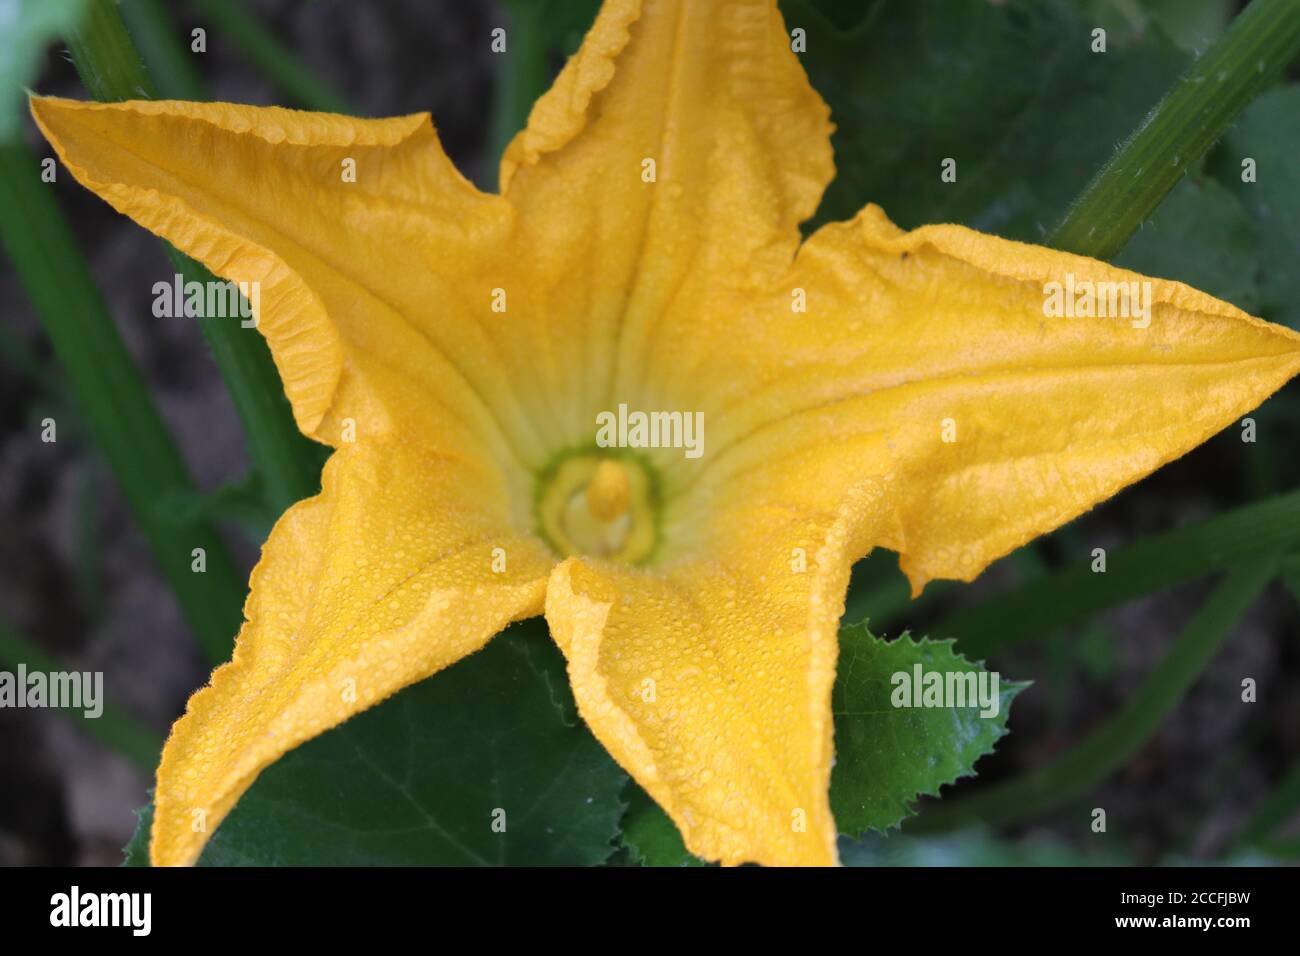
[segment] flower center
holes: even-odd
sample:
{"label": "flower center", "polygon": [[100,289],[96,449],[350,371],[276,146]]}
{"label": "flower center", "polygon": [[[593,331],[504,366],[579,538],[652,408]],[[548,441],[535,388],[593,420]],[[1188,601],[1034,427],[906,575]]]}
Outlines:
{"label": "flower center", "polygon": [[537,519],[541,534],[554,549],[565,556],[580,555],[610,559],[626,563],[636,563],[649,556],[656,542],[656,490],[649,473],[639,461],[630,457],[591,452],[570,454],[538,478]]}

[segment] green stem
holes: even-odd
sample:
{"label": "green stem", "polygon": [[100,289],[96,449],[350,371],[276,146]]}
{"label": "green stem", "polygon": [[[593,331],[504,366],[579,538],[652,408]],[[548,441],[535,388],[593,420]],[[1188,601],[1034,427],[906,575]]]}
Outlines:
{"label": "green stem", "polygon": [[[244,426],[250,456],[261,477],[268,504],[277,515],[296,501],[316,493],[319,487],[320,450],[298,431],[269,351],[262,336],[229,319],[206,317],[198,321]],[[90,94],[100,101],[115,102],[130,98],[153,98],[154,87],[112,0],[92,0],[80,26],[67,38],[75,64]],[[167,246],[169,257],[184,281],[209,282],[217,280],[205,267]]]}
{"label": "green stem", "polygon": [[[104,700],[98,717],[87,717],[83,711],[60,709],[60,713],[75,719],[81,728],[105,746],[129,761],[145,773],[151,773],[157,764],[163,741],[160,735],[108,700]],[[13,668],[23,664],[29,671],[52,672],[66,672],[70,669],[46,654],[37,645],[0,623],[0,664]]]}
{"label": "green stem", "polygon": [[292,100],[304,108],[317,111],[355,115],[356,110],[348,101],[320,78],[303,61],[277,40],[267,28],[237,0],[195,0],[195,5],[218,30],[236,44],[247,59],[269,78]]}
{"label": "green stem", "polygon": [[1262,840],[1251,848],[1270,858],[1286,860],[1295,860],[1300,859],[1300,837],[1291,836]]}
{"label": "green stem", "polygon": [[499,160],[513,137],[525,127],[533,104],[545,92],[550,75],[549,56],[542,20],[545,5],[535,2],[508,0],[505,5],[510,15],[506,52],[494,54],[496,66],[496,93],[490,130],[488,155],[491,161]]}
{"label": "green stem", "polygon": [[1234,849],[1242,850],[1262,842],[1279,826],[1300,808],[1300,760],[1292,765],[1281,782],[1256,809],[1241,828],[1234,841]]}
{"label": "green stem", "polygon": [[[197,320],[243,425],[250,458],[258,473],[267,506],[274,519],[295,502],[318,493],[323,448],[305,437],[298,429],[270,351],[259,332],[243,328],[236,319],[201,316]],[[167,257],[185,282],[195,281],[203,283],[218,281],[209,270],[166,243]]]}
{"label": "green stem", "polygon": [[167,10],[162,0],[121,0],[121,9],[129,28],[130,35],[134,38],[162,96],[169,99],[201,101],[207,99],[205,87],[190,49],[179,39],[181,35],[177,23]]}
{"label": "green stem", "polygon": [[1115,256],[1192,164],[1199,160],[1256,94],[1276,80],[1288,64],[1300,55],[1300,0],[1253,0],[1213,45],[1203,53],[1104,167],[1097,173],[1047,242],[1056,248],[1105,260]]}
{"label": "green stem", "polygon": [[89,0],[80,20],[65,37],[75,65],[85,87],[98,100],[109,102],[157,98],[155,86],[136,51],[120,14],[113,0]]}
{"label": "green stem", "polygon": [[1046,813],[1088,793],[1142,748],[1214,657],[1234,625],[1273,578],[1279,562],[1275,553],[1245,561],[1229,572],[1193,618],[1160,664],[1145,680],[1129,701],[1096,731],[1062,755],[1020,777],[982,789],[970,797],[951,803],[934,805],[904,829],[910,832],[932,832],[960,827],[977,821],[997,825]]}
{"label": "green stem", "polygon": [[47,399],[58,401],[63,393],[63,385],[56,371],[50,368],[36,356],[19,335],[6,326],[0,326],[0,356],[15,370],[41,391]]}
{"label": "green stem", "polygon": [[1107,555],[1106,572],[1092,572],[1092,558],[1039,577],[1009,592],[996,595],[972,607],[956,610],[929,630],[936,637],[956,636],[964,654],[978,660],[1032,637],[1044,636],[1059,627],[1083,620],[1092,613],[1218,570],[1226,570],[1263,551],[1293,548],[1300,543],[1300,490],[1240,508],[1193,525],[1148,537]]}
{"label": "green stem", "polygon": [[[188,471],[122,341],[48,185],[41,184],[38,161],[22,143],[0,144],[0,236],[40,317],[93,436],[108,459],[137,520],[152,545],[155,557],[206,653],[216,661],[227,658],[239,621],[245,585],[219,536],[206,521],[176,522],[158,504],[172,497],[196,494]],[[206,572],[191,571],[192,549],[205,550]]]}

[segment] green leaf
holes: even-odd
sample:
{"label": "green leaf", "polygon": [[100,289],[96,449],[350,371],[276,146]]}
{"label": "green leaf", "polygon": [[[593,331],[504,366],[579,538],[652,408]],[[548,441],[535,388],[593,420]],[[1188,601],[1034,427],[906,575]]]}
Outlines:
{"label": "green leaf", "polygon": [[1239,201],[1214,178],[1188,177],[1175,188],[1114,261],[1116,265],[1147,275],[1184,282],[1253,314],[1260,306],[1257,278],[1260,244],[1251,221]]}
{"label": "green leaf", "polygon": [[[538,660],[560,656],[542,628],[517,625],[493,640],[484,650],[294,750],[264,772],[217,830],[201,857],[200,865],[594,865],[610,857],[625,808],[622,794],[627,778],[583,725],[570,725],[557,708]],[[504,833],[493,830],[499,811],[504,811]]]}
{"label": "green leaf", "polygon": [[124,857],[122,865],[130,867],[149,867],[148,845],[153,816],[153,804],[150,803],[134,811],[137,819],[136,826],[129,841],[123,849]]}
{"label": "green leaf", "polygon": [[1239,5],[1235,0],[1080,0],[1089,21],[1107,29],[1110,39],[1137,40],[1154,28],[1159,29],[1185,51],[1195,54],[1203,50],[1221,35]]}
{"label": "green leaf", "polygon": [[[1138,125],[1187,64],[1187,56],[1156,31],[1128,44],[1113,41],[1104,55],[1090,52],[1090,24],[1069,4],[1051,0],[994,4],[981,0],[932,0],[874,5],[853,32],[844,32],[802,0],[785,0],[787,26],[807,29],[807,52],[801,57],[817,90],[828,100],[838,130],[834,139],[838,172],[819,213],[819,221],[849,218],[867,202],[876,202],[905,229],[931,222],[957,222],[1012,238],[1039,242],[1121,141]],[[939,165],[946,157],[957,160],[957,182],[941,182]]]}
{"label": "green leaf", "polygon": [[85,0],[10,0],[3,13],[3,40],[0,44],[0,141],[10,140],[21,132],[21,113],[25,105],[24,89],[31,81],[42,63],[48,44],[76,22],[85,7]]}
{"label": "green leaf", "polygon": [[628,808],[622,824],[621,843],[630,851],[633,861],[642,865],[663,867],[704,865],[703,861],[691,854],[686,848],[679,832],[673,822],[648,794],[633,782],[628,782]]}
{"label": "green leaf", "polygon": [[1147,8],[1152,18],[1180,48],[1192,53],[1198,53],[1217,40],[1227,26],[1238,7],[1236,0],[1143,0],[1143,6]]}
{"label": "green leaf", "polygon": [[[1267,319],[1300,329],[1300,274],[1295,266],[1300,259],[1300,139],[1300,86],[1292,84],[1265,93],[1249,106],[1236,126],[1231,129],[1206,165],[1242,203],[1258,235],[1260,247],[1260,289],[1259,314]],[[1255,182],[1242,182],[1243,160],[1253,159]]]}
{"label": "green leaf", "polygon": [[917,666],[925,673],[985,673],[983,666],[971,663],[953,650],[953,641],[914,640],[906,634],[890,643],[872,635],[863,624],[840,629],[841,656],[833,697],[835,720],[836,759],[831,782],[831,806],[840,831],[853,837],[867,830],[886,831],[914,812],[912,805],[918,796],[937,796],[941,786],[974,774],[974,765],[1005,733],[1010,703],[1027,684],[998,681],[996,713],[983,717],[979,706],[947,707],[895,706],[897,688],[894,675],[905,675],[909,687]]}

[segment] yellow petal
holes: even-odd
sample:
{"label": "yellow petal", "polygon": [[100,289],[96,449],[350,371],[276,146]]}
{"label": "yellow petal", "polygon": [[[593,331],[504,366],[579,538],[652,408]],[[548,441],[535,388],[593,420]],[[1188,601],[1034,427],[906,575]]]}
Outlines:
{"label": "yellow petal", "polygon": [[387,434],[405,426],[410,411],[438,427],[429,430],[446,447],[484,446],[500,461],[545,459],[523,411],[539,404],[528,367],[505,369],[487,330],[501,323],[493,308],[493,289],[509,285],[506,242],[515,217],[508,203],[479,193],[458,174],[442,150],[427,114],[374,121],[272,108],[162,101],[105,104],[35,97],[32,114],[68,169],[82,184],[225,279],[260,284],[259,327],[268,340],[301,429],[335,446],[348,418],[361,435]]}
{"label": "yellow petal", "polygon": [[527,128],[509,146],[500,168],[504,194],[520,212],[516,247],[528,258],[536,286],[547,289],[546,326],[539,334],[565,370],[581,369],[580,379],[566,383],[573,399],[571,439],[590,438],[591,415],[619,399],[650,398],[657,375],[650,358],[661,345],[669,363],[692,344],[688,332],[703,313],[711,286],[753,283],[788,266],[799,241],[798,224],[812,214],[832,173],[829,110],[806,80],[774,0],[734,0],[724,4],[682,0],[607,0],[580,49],[532,111]]}
{"label": "yellow petal", "polygon": [[[581,715],[603,745],[671,816],[693,854],[726,864],[825,865],[836,863],[836,832],[827,800],[832,753],[831,695],[838,646],[837,633],[851,563],[879,533],[874,523],[889,512],[885,502],[888,456],[878,435],[845,447],[827,446],[798,457],[770,462],[729,482],[725,499],[698,504],[695,553],[649,572],[570,559],[555,570],[548,585],[545,616],[567,659],[570,679]],[[803,488],[806,507],[793,506]]]}
{"label": "yellow petal", "polygon": [[300,743],[474,651],[509,622],[539,613],[551,559],[533,540],[512,533],[503,519],[501,478],[495,473],[421,449],[409,441],[378,449],[349,446],[335,454],[325,470],[322,495],[295,505],[275,526],[257,566],[233,660],[216,671],[209,686],[195,693],[167,742],[157,776],[151,858],[155,865],[193,864],[210,834],[263,768]]}
{"label": "yellow petal", "polygon": [[295,507],[276,525],[255,573],[235,656],[193,700],[171,735],[159,770],[151,854],[155,864],[193,863],[208,836],[262,768],[298,744],[479,647],[510,620],[538,613],[551,558],[534,539],[516,530],[529,527],[532,487],[528,466],[547,455],[522,411],[538,405],[526,370],[506,368],[490,333],[492,289],[500,284],[514,214],[506,202],[479,194],[457,175],[439,146],[427,116],[369,120],[226,105],[157,102],[105,105],[36,98],[32,112],[70,170],[91,190],[229,280],[259,284],[259,327],[269,341],[301,428],[340,448],[325,472],[322,495]]}
{"label": "yellow petal", "polygon": [[[1300,370],[1300,334],[1259,320],[1180,283],[1147,278],[1090,259],[990,237],[959,226],[929,226],[905,234],[870,206],[852,222],[825,227],[806,243],[789,275],[770,289],[768,301],[737,304],[731,329],[705,330],[704,360],[683,366],[679,378],[719,384],[702,400],[712,431],[708,486],[760,454],[779,432],[807,445],[874,430],[887,433],[897,464],[894,473],[895,531],[875,542],[898,550],[915,591],[936,576],[970,581],[993,560],[1070,519],[1197,445],[1253,408]],[[1138,283],[1128,288],[1150,293],[1149,323],[1136,301],[1129,317],[1053,317],[1044,313],[1053,283]],[[806,313],[791,308],[793,290],[806,294]],[[743,339],[744,354],[724,346]],[[745,337],[742,328],[766,332]]]}

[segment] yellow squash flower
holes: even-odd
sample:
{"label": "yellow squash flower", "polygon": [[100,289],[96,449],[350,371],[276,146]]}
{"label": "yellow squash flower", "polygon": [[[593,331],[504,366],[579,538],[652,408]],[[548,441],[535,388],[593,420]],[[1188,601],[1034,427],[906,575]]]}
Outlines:
{"label": "yellow squash flower", "polygon": [[[158,769],[151,861],[186,865],[262,769],[295,746],[480,648],[509,622],[543,613],[566,660],[579,711],[596,738],[670,815],[694,854],[726,863],[831,864],[838,857],[828,798],[837,631],[851,565],[875,546],[896,550],[916,592],[931,578],[972,579],[994,559],[1062,524],[1218,432],[1300,371],[1300,336],[1176,282],[1150,280],[1103,263],[943,224],[902,232],[876,206],[800,240],[833,172],[830,113],[803,73],[774,0],[607,0],[588,35],[501,160],[501,195],[481,194],[453,169],[426,114],[375,120],[222,104],[33,100],[33,115],[69,170],[89,189],[228,280],[260,283],[260,322],[302,431],[334,448],[319,496],[293,506],[274,527],[254,573],[236,650],[175,724]],[[1049,315],[1052,296],[1072,306],[1117,284],[1151,295],[1144,318]]]}

